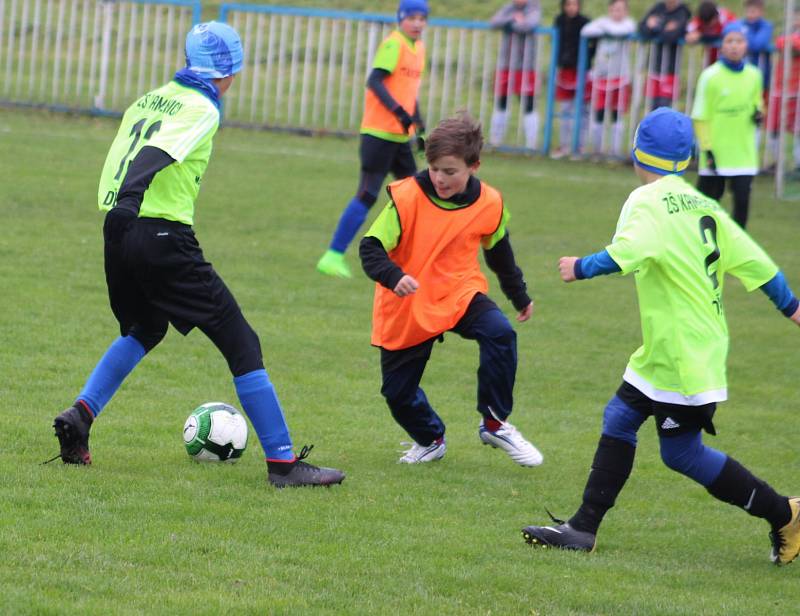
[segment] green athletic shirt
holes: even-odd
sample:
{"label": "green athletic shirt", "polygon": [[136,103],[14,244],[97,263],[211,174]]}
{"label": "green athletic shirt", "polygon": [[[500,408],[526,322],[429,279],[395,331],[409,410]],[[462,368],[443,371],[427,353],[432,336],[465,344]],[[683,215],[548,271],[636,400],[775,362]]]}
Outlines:
{"label": "green athletic shirt", "polygon": [[[372,68],[384,70],[391,74],[395,69],[399,60],[400,54],[400,42],[392,37],[387,37],[379,46],[375,54],[373,61]],[[363,134],[368,134],[382,139],[399,143],[404,143],[410,140],[409,135],[401,135],[379,130],[365,128],[360,131]],[[412,50],[416,50],[416,41],[410,38],[400,31],[403,36],[403,43],[409,46]]]}
{"label": "green athletic shirt", "polygon": [[669,175],[634,190],[622,208],[615,235],[607,251],[625,275],[634,272],[640,309],[643,343],[631,357],[623,379],[652,399],[662,402],[694,406],[725,400],[727,396],[726,364],[728,333],[722,300],[725,273],[729,273],[740,279],[749,292],[770,281],[779,270],[770,258],[728,215],[717,202],[704,196],[681,177]]}
{"label": "green athletic shirt", "polygon": [[713,153],[718,175],[725,176],[756,175],[758,171],[758,155],[756,147],[756,126],[752,119],[755,112],[762,109],[762,74],[758,68],[748,63],[741,72],[735,72],[719,61],[704,70],[701,74],[697,86],[696,96],[692,111],[692,119],[706,124],[706,131],[709,143],[701,145],[699,175],[714,175],[707,167],[705,150],[710,149]]}
{"label": "green athletic shirt", "polygon": [[195,199],[212,150],[212,141],[219,124],[219,112],[212,102],[200,92],[172,81],[142,96],[126,110],[119,129],[107,156],[102,173],[98,193],[99,208],[105,212],[114,206],[119,188],[124,180],[129,166],[143,146],[157,147],[177,161],[157,173],[144,196],[138,216],[164,219],[192,225]]}
{"label": "green athletic shirt", "polygon": [[[374,237],[380,241],[385,250],[389,252],[398,246],[402,231],[399,216],[394,203],[391,199],[378,216],[365,234],[365,237]],[[511,217],[504,205],[500,223],[496,231],[490,236],[483,238],[482,243],[484,249],[488,250],[492,248],[505,236],[507,224]],[[435,204],[444,209],[453,210],[468,206],[460,205],[427,195]]]}

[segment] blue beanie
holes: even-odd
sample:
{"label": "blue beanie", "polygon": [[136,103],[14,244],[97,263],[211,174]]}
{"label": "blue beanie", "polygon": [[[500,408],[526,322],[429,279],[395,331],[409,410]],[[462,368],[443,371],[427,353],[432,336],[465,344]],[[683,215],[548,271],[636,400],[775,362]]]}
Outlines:
{"label": "blue beanie", "polygon": [[740,34],[746,38],[747,34],[747,26],[742,22],[737,20],[727,24],[723,29],[722,35],[723,40],[728,34],[735,33]]}
{"label": "blue beanie", "polygon": [[688,116],[666,107],[660,107],[647,115],[638,126],[634,139],[632,157],[637,165],[651,172],[661,175],[683,175],[690,162],[694,145],[694,136],[692,123]]}
{"label": "blue beanie", "polygon": [[240,38],[235,29],[224,23],[212,21],[195,25],[187,35],[185,43],[186,67],[203,79],[221,78],[238,73],[242,69],[243,51]]}
{"label": "blue beanie", "polygon": [[400,21],[414,14],[421,14],[427,17],[429,13],[429,10],[427,0],[400,0],[397,12],[397,19]]}

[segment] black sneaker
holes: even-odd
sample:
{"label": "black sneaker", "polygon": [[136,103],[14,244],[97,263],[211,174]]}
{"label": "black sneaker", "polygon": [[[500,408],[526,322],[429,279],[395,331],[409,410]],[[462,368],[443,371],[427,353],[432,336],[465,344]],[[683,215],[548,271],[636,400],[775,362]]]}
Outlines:
{"label": "black sneaker", "polygon": [[522,529],[522,535],[527,543],[536,547],[554,547],[559,549],[592,552],[596,543],[596,535],[591,533],[574,529],[569,523],[554,517],[547,511],[556,526],[528,526]]}
{"label": "black sneaker", "polygon": [[277,488],[290,487],[315,486],[328,486],[341,483],[345,478],[345,474],[337,469],[319,467],[303,462],[313,448],[313,445],[303,447],[299,455],[294,462],[276,462],[268,461],[268,481]]}
{"label": "black sneaker", "polygon": [[60,454],[53,459],[60,457],[64,464],[76,464],[87,465],[92,463],[88,445],[89,433],[93,418],[88,410],[77,403],[67,409],[55,418],[53,426],[60,445]]}

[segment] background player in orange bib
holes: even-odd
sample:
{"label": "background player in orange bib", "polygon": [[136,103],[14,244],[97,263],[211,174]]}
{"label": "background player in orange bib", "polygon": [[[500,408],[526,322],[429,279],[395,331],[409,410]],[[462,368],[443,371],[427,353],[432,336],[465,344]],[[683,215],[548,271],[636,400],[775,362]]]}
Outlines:
{"label": "background player in orange bib", "polygon": [[376,201],[383,183],[390,171],[397,180],[416,173],[416,165],[410,145],[410,138],[414,135],[421,144],[425,126],[419,111],[418,94],[425,63],[425,48],[420,38],[427,23],[428,7],[426,0],[400,0],[397,16],[399,26],[378,48],[367,84],[364,113],[361,126],[360,158],[361,164],[359,183],[356,193],[342,213],[328,249],[317,263],[317,268],[322,274],[349,279],[352,275],[343,255],[366,218],[369,210]]}

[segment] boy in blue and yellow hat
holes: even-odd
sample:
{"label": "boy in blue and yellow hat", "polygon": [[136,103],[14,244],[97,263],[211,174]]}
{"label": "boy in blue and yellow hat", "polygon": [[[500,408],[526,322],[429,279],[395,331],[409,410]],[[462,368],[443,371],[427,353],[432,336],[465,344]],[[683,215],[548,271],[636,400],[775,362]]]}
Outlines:
{"label": "boy in blue and yellow hat", "polygon": [[648,115],[637,128],[632,156],[642,186],[633,191],[623,207],[613,239],[606,249],[586,257],[562,257],[558,265],[565,283],[615,272],[635,274],[644,343],[630,358],[620,387],[605,408],[601,435],[579,510],[568,522],[553,519],[558,526],[528,526],[522,532],[530,544],[585,551],[594,550],[599,525],[626,482],[633,465],[639,427],[651,416],[655,417],[662,460],[670,468],[700,483],[715,497],[770,522],[773,563],[789,564],[800,551],[800,498],[782,496],[731,457],[703,444],[702,430],[715,435],[713,420],[716,404],[728,398],[725,365],[728,347],[728,333],[721,296],[726,272],[740,279],[749,291],[760,287],[783,313],[800,326],[800,303],[769,256],[733,221],[717,202],[703,195],[682,178],[689,163],[693,146],[692,122],[686,115],[661,107]]}
{"label": "boy in blue and yellow hat", "polygon": [[336,469],[321,468],[303,461],[310,449],[306,447],[296,456],[286,421],[274,387],[264,367],[260,342],[225,283],[205,257],[193,232],[194,205],[212,150],[212,142],[220,121],[220,101],[242,68],[243,48],[237,31],[227,24],[213,21],[194,25],[185,40],[186,65],[168,83],[141,95],[125,112],[102,171],[98,193],[99,209],[106,213],[103,231],[106,280],[111,308],[119,324],[120,334],[100,359],[74,403],[55,418],[53,426],[60,445],[59,457],[65,464],[90,465],[89,438],[92,425],[130,373],[164,339],[170,324],[184,336],[197,327],[214,343],[228,363],[236,393],[259,438],[266,457],[268,481],[276,487],[339,484],[345,475]]}

